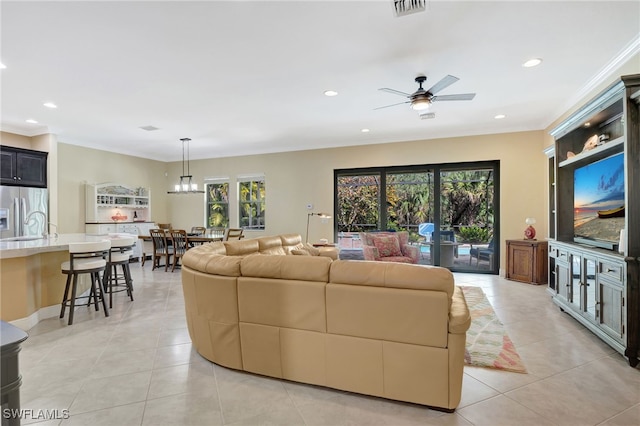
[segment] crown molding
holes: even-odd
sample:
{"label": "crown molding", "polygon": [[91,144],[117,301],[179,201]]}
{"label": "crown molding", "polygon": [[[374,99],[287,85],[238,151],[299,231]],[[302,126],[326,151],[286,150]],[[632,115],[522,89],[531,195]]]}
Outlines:
{"label": "crown molding", "polygon": [[638,33],[625,47],[581,88],[575,95],[568,99],[564,105],[553,113],[553,116],[548,118],[545,122],[546,124],[543,128],[549,127],[552,123],[579,103],[584,98],[594,91],[594,89],[603,84],[609,82],[615,71],[617,70],[630,60],[635,55],[640,53],[640,33]]}

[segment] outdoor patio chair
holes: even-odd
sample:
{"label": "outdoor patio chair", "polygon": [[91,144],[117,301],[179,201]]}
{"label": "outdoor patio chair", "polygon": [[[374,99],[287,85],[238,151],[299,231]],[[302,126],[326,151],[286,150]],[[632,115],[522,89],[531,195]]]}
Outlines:
{"label": "outdoor patio chair", "polygon": [[495,240],[491,239],[488,244],[487,248],[470,248],[470,256],[469,263],[471,266],[472,259],[476,257],[477,263],[476,261],[476,266],[478,266],[480,260],[484,260],[490,263],[492,259],[494,252],[494,241]]}

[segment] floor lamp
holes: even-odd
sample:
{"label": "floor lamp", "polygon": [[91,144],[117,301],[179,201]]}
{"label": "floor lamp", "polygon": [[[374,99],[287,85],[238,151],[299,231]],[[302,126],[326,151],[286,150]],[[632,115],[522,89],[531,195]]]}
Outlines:
{"label": "floor lamp", "polygon": [[308,242],[309,225],[311,216],[319,216],[319,217],[324,219],[327,218],[327,219],[332,217],[331,216],[327,214],[323,213],[315,213],[311,212],[313,213],[308,213],[306,230],[305,241],[306,242]]}

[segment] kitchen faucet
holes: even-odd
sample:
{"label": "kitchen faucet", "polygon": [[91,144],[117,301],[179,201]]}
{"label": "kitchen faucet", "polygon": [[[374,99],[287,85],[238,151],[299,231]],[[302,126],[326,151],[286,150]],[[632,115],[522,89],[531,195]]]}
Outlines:
{"label": "kitchen faucet", "polygon": [[47,238],[48,234],[47,229],[48,220],[47,216],[44,212],[40,211],[34,211],[30,213],[29,213],[24,222],[25,226],[26,225],[30,222],[31,218],[33,215],[38,214],[42,215],[43,219],[44,219],[42,236],[43,238]]}

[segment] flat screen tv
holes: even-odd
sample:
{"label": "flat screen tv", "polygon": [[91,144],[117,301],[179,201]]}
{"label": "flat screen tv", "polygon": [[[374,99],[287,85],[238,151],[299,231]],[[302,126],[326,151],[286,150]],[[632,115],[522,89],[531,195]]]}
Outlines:
{"label": "flat screen tv", "polygon": [[580,243],[613,250],[617,249],[621,231],[624,227],[625,217],[624,160],[624,154],[620,153],[575,169],[574,174],[574,241]]}

